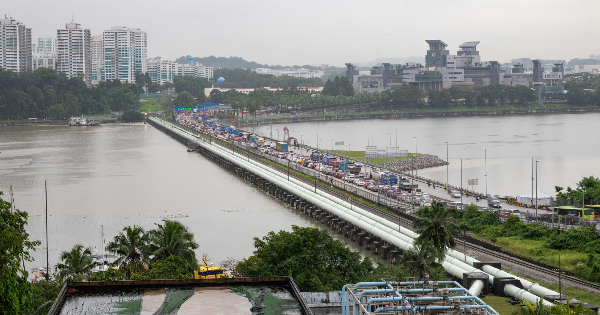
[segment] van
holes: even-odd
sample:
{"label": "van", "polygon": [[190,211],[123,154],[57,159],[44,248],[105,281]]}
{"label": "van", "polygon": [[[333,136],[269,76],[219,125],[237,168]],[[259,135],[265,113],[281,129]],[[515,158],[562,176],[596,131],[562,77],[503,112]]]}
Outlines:
{"label": "van", "polygon": [[448,202],[447,204],[447,208],[450,209],[463,209],[463,204],[460,202]]}

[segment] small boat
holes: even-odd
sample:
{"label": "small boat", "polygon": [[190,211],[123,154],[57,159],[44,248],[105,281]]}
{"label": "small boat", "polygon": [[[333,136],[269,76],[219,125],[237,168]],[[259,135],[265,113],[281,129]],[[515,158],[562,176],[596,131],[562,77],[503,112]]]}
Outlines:
{"label": "small boat", "polygon": [[199,266],[198,269],[194,271],[194,278],[196,279],[209,278],[215,279],[213,278],[219,278],[228,277],[228,275],[223,273],[225,272],[224,271],[222,267],[217,267],[212,264],[209,266],[206,261],[206,256],[203,256],[203,265]]}
{"label": "small boat", "polygon": [[71,117],[71,119],[69,123],[69,126],[99,126],[101,125],[97,122],[93,120],[87,120],[89,119],[83,117],[83,115],[80,117]]}

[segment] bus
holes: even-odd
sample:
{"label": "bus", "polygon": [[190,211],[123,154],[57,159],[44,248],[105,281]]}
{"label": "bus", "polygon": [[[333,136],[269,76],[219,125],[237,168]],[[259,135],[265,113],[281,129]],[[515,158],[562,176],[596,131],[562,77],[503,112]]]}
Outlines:
{"label": "bus", "polygon": [[[584,219],[594,219],[594,209],[588,208],[583,208],[585,209],[578,208],[571,206],[559,206],[561,207],[556,207],[557,213],[559,216],[563,216],[571,214],[574,215],[581,217]],[[600,211],[600,207],[598,210]],[[583,216],[582,214],[583,211]]]}
{"label": "bus", "polygon": [[590,208],[592,209],[594,214],[594,218],[600,218],[600,205],[586,205],[586,208]]}
{"label": "bus", "polygon": [[388,173],[381,175],[380,180],[381,183],[385,185],[397,185],[398,183],[398,177],[395,175]]}

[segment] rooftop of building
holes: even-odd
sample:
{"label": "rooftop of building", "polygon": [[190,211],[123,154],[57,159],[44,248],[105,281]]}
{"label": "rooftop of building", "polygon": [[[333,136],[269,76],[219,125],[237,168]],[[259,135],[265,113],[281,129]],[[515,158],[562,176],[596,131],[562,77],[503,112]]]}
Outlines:
{"label": "rooftop of building", "polygon": [[260,309],[264,314],[312,314],[291,277],[262,277],[260,278],[228,278],[206,279],[160,280],[128,281],[74,282],[62,289],[52,308],[48,314],[69,313],[76,310],[79,314],[89,312],[108,314],[169,314],[175,311],[179,314],[252,314]]}
{"label": "rooftop of building", "polygon": [[476,46],[481,42],[479,41],[473,41],[469,42],[466,42],[460,45],[459,48],[476,48]]}

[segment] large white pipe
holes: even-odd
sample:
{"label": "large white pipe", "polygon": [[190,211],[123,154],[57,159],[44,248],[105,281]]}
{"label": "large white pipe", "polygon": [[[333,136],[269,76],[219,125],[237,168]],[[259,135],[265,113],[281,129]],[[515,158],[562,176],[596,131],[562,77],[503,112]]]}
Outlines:
{"label": "large white pipe", "polygon": [[543,304],[550,307],[554,306],[554,304],[539,297],[525,290],[519,288],[513,285],[507,285],[504,287],[504,291],[507,295],[512,296],[516,299],[521,300],[526,300],[530,302],[534,305],[536,305],[541,298]]}
{"label": "large white pipe", "polygon": [[475,280],[477,281],[474,281],[469,289],[470,292],[475,296],[479,296],[484,287],[484,283],[480,280]]}
{"label": "large white pipe", "polygon": [[[412,244],[418,235],[387,220],[359,208],[350,209],[350,204],[335,197],[317,190],[317,193],[313,192],[313,187],[297,180],[284,178],[283,174],[252,160],[246,160],[244,156],[229,151],[211,142],[206,144],[206,140],[173,125],[150,117],[150,119],[166,127],[190,140],[194,140],[203,147],[272,182],[283,189],[291,191],[308,201],[378,237],[405,250],[412,250]],[[462,279],[462,273],[467,272],[480,271],[472,267],[473,262],[478,261],[466,255],[466,264],[457,259],[465,259],[464,254],[454,250],[448,250],[443,265],[446,271]],[[558,294],[553,291],[489,266],[485,266],[484,271],[490,275],[490,281],[493,281],[493,276],[508,276],[517,278],[528,288],[538,295]],[[529,295],[521,294],[529,299]],[[398,227],[400,232],[396,231]]]}

